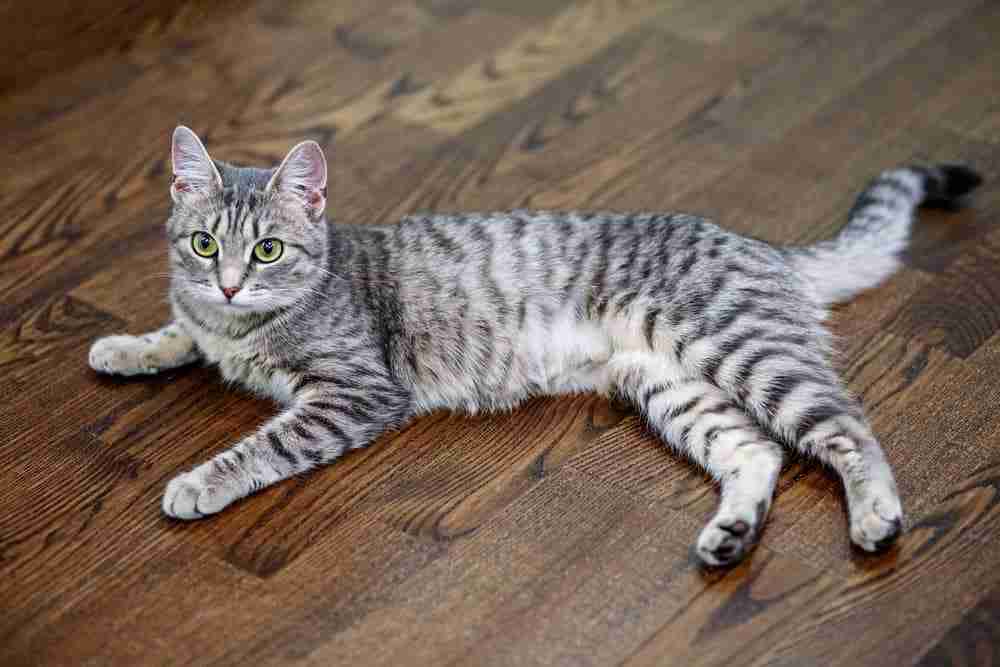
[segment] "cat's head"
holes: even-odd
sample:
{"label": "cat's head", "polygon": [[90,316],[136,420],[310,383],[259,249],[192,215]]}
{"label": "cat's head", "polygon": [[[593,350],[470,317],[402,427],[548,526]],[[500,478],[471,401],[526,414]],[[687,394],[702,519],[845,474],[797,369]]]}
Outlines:
{"label": "cat's head", "polygon": [[328,233],[325,217],[327,166],[321,147],[311,140],[294,146],[277,168],[265,169],[233,166],[211,158],[198,136],[182,125],[174,130],[171,153],[173,176],[170,190],[174,205],[168,224],[173,289],[181,293],[189,303],[208,306],[233,314],[270,311],[288,306],[302,298],[322,278]]}

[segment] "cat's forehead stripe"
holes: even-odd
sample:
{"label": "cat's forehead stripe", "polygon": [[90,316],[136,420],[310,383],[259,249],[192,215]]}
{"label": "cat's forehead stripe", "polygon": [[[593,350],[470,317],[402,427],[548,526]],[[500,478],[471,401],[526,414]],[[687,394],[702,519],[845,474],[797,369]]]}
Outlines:
{"label": "cat's forehead stripe", "polygon": [[260,214],[261,206],[265,198],[265,191],[258,181],[266,174],[258,173],[252,178],[241,178],[224,190],[223,197],[223,202],[225,206],[226,222],[224,229],[226,235],[235,234],[240,236],[257,238],[260,234]]}

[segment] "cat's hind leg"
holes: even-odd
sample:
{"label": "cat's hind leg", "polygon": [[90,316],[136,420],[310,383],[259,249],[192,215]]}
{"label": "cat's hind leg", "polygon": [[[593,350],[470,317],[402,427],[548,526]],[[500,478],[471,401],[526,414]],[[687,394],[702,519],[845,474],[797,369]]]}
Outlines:
{"label": "cat's hind leg", "polygon": [[815,345],[783,343],[776,345],[765,340],[747,343],[715,361],[713,379],[738,399],[766,430],[782,441],[792,443],[799,451],[819,459],[834,468],[842,479],[848,504],[851,540],[865,551],[875,551],[890,545],[901,532],[903,517],[902,508],[891,468],[863,413],[861,404],[847,392],[825,354],[817,353]]}
{"label": "cat's hind leg", "polygon": [[730,565],[739,561],[755,543],[766,518],[782,463],[782,448],[764,434],[755,421],[723,391],[702,377],[688,374],[676,363],[662,356],[644,353],[623,352],[615,355],[609,363],[613,388],[637,407],[652,429],[674,448],[705,468],[721,485],[721,500],[717,512],[700,534],[696,546],[697,555],[704,563],[714,566]]}
{"label": "cat's hind leg", "polygon": [[126,335],[115,335],[101,338],[94,342],[89,351],[89,364],[97,372],[127,376],[158,373],[196,361],[200,356],[195,343],[175,322],[155,331],[138,336]]}

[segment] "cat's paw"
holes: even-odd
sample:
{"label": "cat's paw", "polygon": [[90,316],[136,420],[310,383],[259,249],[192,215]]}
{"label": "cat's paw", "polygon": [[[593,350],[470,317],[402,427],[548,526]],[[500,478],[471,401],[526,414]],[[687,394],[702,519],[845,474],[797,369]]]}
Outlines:
{"label": "cat's paw", "polygon": [[141,337],[125,335],[115,335],[98,339],[90,348],[89,357],[89,364],[96,372],[128,376],[150,374],[154,374],[160,371],[154,355],[150,354],[150,343]]}
{"label": "cat's paw", "polygon": [[850,536],[854,544],[868,552],[875,552],[886,548],[891,545],[902,532],[903,516],[900,501],[894,493],[887,491],[872,496],[851,507],[851,517]]}
{"label": "cat's paw", "polygon": [[706,565],[713,567],[731,566],[740,561],[750,550],[755,542],[759,528],[756,517],[752,515],[742,516],[728,513],[724,515],[717,515],[703,529],[697,541],[695,550],[699,559]]}
{"label": "cat's paw", "polygon": [[198,519],[219,512],[242,495],[238,489],[233,488],[224,481],[210,481],[212,475],[206,472],[203,466],[174,478],[167,484],[162,501],[162,509],[164,513],[173,518],[188,520]]}

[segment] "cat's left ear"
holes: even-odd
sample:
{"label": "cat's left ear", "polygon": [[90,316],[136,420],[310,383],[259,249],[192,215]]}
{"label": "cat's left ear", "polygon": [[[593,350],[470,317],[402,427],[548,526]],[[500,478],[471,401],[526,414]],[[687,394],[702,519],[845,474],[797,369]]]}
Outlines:
{"label": "cat's left ear", "polygon": [[268,183],[267,192],[275,192],[280,196],[294,202],[301,203],[311,217],[317,218],[322,215],[326,204],[327,164],[323,151],[317,142],[311,140],[300,143],[291,149]]}

